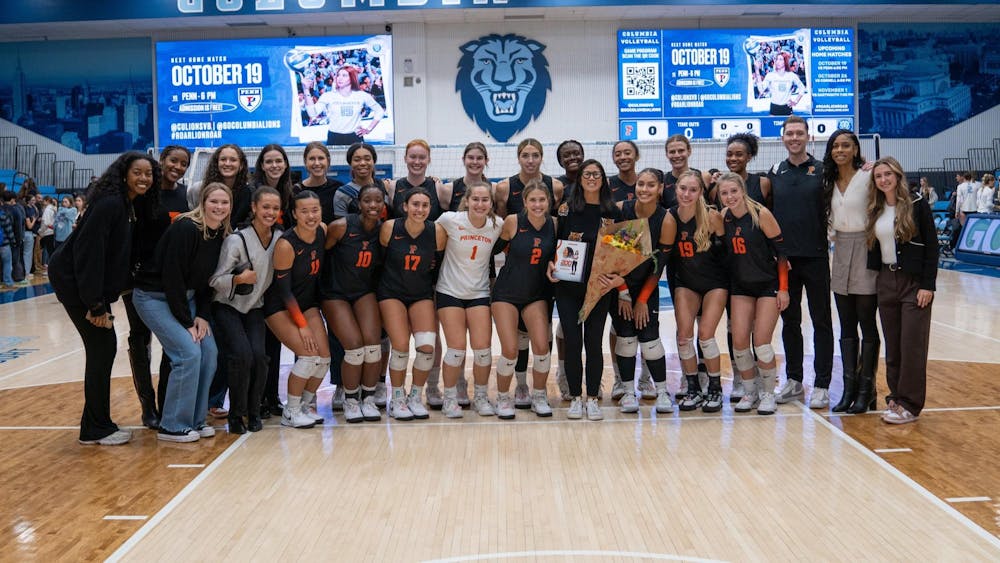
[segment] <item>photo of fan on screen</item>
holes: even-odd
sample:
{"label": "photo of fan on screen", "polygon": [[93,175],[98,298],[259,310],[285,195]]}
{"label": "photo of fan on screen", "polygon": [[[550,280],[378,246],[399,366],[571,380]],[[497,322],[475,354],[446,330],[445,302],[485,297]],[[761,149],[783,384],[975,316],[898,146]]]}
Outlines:
{"label": "photo of fan on screen", "polygon": [[804,45],[793,37],[777,38],[755,38],[751,37],[744,43],[752,73],[752,83],[748,89],[752,89],[753,99],[747,102],[754,111],[768,111],[770,115],[790,115],[794,113],[808,113],[812,102],[808,95],[807,56]]}
{"label": "photo of fan on screen", "polygon": [[325,140],[328,145],[347,145],[365,140],[365,136],[374,130],[387,114],[380,56],[374,56],[366,49],[362,47],[336,50],[314,50],[292,49],[285,56],[286,65],[295,76],[296,98],[294,112],[300,116],[301,130],[293,124],[293,135],[299,129],[298,135],[303,141]]}

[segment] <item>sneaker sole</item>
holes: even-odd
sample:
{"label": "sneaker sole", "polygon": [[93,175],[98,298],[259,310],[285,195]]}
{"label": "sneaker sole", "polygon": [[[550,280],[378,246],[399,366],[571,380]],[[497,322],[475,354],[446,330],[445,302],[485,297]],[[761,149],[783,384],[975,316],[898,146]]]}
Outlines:
{"label": "sneaker sole", "polygon": [[158,434],[156,439],[163,441],[175,443],[187,443],[196,442],[200,440],[200,436],[196,438],[191,437],[186,435],[182,436],[176,436],[162,435]]}
{"label": "sneaker sole", "polygon": [[453,419],[461,419],[465,416],[460,412],[456,414],[445,414],[446,418]]}
{"label": "sneaker sole", "polygon": [[714,413],[718,412],[722,410],[722,405],[721,403],[716,406],[713,406],[706,403],[702,407],[702,411],[705,413]]}
{"label": "sneaker sole", "polygon": [[637,406],[635,407],[620,407],[620,412],[626,414],[633,414],[638,412],[639,411],[639,407]]}
{"label": "sneaker sole", "polygon": [[686,412],[697,410],[700,408],[703,408],[704,403],[703,401],[693,405],[684,405],[682,404],[678,405],[679,410]]}
{"label": "sneaker sole", "polygon": [[788,398],[782,397],[776,397],[776,404],[786,404],[795,401],[800,401],[804,400],[804,394],[798,394]]}
{"label": "sneaker sole", "polygon": [[515,419],[515,415],[514,414],[506,415],[501,415],[497,414],[497,417],[501,420],[511,420]]}
{"label": "sneaker sole", "polygon": [[659,414],[671,414],[675,411],[674,410],[673,408],[666,408],[662,409],[657,407],[654,407],[655,412]]}
{"label": "sneaker sole", "polygon": [[345,417],[346,422],[352,424],[363,422],[366,419],[362,416],[360,416],[356,418],[349,418]]}
{"label": "sneaker sole", "polygon": [[527,410],[531,408],[531,406],[530,401],[526,403],[515,403],[515,409],[523,410]]}
{"label": "sneaker sole", "polygon": [[567,414],[567,419],[574,420],[579,420],[583,418],[583,416],[581,415],[573,415]]}
{"label": "sneaker sole", "polygon": [[296,426],[293,423],[282,420],[280,425],[291,428],[304,429],[313,428],[316,424],[312,424]]}
{"label": "sneaker sole", "polygon": [[771,415],[775,414],[776,410],[765,410],[757,409],[757,411],[756,411],[758,415]]}
{"label": "sneaker sole", "polygon": [[554,413],[550,412],[543,413],[533,410],[531,411],[537,416],[541,418],[545,418],[552,417]]}
{"label": "sneaker sole", "polygon": [[590,421],[602,421],[604,420],[603,416],[599,417],[589,417],[588,415],[587,420]]}
{"label": "sneaker sole", "polygon": [[729,400],[730,403],[737,403],[742,399],[742,395],[735,395],[737,396],[730,395]]}
{"label": "sneaker sole", "polygon": [[439,411],[443,409],[443,401],[441,404],[437,404],[429,402],[428,401],[427,406],[431,409],[437,411]]}
{"label": "sneaker sole", "polygon": [[734,412],[741,413],[748,413],[755,410],[757,408],[756,404],[752,406],[744,409],[734,408]]}

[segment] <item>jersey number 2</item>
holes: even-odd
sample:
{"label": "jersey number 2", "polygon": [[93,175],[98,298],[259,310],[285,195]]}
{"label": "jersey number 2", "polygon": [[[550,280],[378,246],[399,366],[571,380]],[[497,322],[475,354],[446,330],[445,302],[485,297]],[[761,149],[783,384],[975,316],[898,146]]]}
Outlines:
{"label": "jersey number 2", "polygon": [[532,265],[536,265],[539,264],[542,253],[542,250],[539,248],[533,248],[531,254],[529,263]]}

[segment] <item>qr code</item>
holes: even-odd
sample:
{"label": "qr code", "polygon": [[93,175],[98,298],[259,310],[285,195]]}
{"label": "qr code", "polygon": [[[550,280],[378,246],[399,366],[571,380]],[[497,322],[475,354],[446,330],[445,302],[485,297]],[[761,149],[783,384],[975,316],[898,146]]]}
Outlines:
{"label": "qr code", "polygon": [[626,63],[622,65],[623,79],[623,99],[659,99],[659,68],[658,64],[640,63]]}

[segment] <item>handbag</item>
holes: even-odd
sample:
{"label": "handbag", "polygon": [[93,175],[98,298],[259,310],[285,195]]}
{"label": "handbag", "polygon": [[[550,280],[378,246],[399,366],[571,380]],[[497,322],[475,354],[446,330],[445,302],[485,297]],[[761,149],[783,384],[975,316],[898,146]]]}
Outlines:
{"label": "handbag", "polygon": [[[238,264],[234,267],[231,273],[235,276],[240,274],[247,270],[253,270],[252,262],[249,259],[249,253],[245,238],[241,232],[235,233],[239,236],[242,242],[248,259],[246,262]],[[247,295],[253,292],[254,288],[254,284],[236,284],[234,288],[234,293],[237,295]]]}

